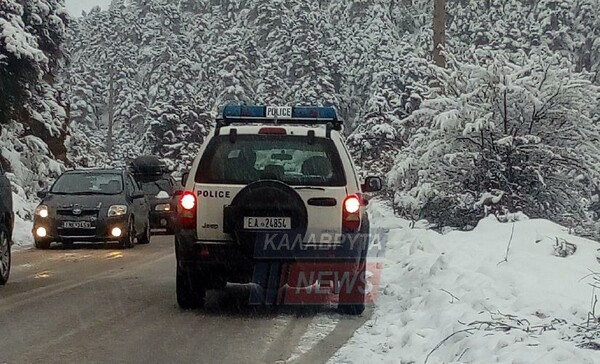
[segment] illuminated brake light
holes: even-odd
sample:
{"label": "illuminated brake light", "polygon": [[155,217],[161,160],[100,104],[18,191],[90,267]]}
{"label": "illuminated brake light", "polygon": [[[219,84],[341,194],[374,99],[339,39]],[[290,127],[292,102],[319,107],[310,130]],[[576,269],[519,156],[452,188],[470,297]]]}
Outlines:
{"label": "illuminated brake light", "polygon": [[361,203],[357,196],[348,196],[344,202],[344,208],[347,213],[352,214],[353,214],[359,211]]}
{"label": "illuminated brake light", "polygon": [[182,194],[179,201],[179,206],[181,207],[178,212],[178,218],[180,225],[183,229],[196,229],[196,214],[197,200],[196,195],[192,192],[187,191]]}
{"label": "illuminated brake light", "polygon": [[259,134],[279,135],[286,135],[287,133],[285,129],[284,128],[276,127],[264,127],[259,130]]}
{"label": "illuminated brake light", "polygon": [[181,196],[180,201],[180,205],[186,210],[193,210],[196,205],[196,197],[193,193],[187,192]]}
{"label": "illuminated brake light", "polygon": [[342,226],[344,232],[357,232],[361,224],[360,207],[362,203],[360,195],[350,195],[345,198],[343,205]]}

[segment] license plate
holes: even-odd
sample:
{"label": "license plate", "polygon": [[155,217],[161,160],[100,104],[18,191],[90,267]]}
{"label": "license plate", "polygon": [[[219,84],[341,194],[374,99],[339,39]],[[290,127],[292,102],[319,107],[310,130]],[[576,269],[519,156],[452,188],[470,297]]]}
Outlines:
{"label": "license plate", "polygon": [[291,230],[291,218],[287,217],[244,217],[244,229],[269,230]]}
{"label": "license plate", "polygon": [[85,221],[65,221],[67,222],[63,222],[63,228],[83,229],[89,228],[93,227],[92,226],[91,222]]}

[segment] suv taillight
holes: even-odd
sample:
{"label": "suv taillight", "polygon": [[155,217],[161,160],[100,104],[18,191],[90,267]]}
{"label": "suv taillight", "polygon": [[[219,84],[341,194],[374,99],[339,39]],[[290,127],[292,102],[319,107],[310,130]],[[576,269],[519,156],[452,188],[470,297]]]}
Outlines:
{"label": "suv taillight", "polygon": [[359,193],[354,195],[350,195],[346,197],[343,203],[342,227],[344,232],[357,232],[360,226],[361,220],[360,212],[360,208],[362,203],[362,198]]}
{"label": "suv taillight", "polygon": [[178,210],[178,217],[180,222],[183,229],[196,229],[197,196],[192,192],[187,191],[182,194],[179,199]]}

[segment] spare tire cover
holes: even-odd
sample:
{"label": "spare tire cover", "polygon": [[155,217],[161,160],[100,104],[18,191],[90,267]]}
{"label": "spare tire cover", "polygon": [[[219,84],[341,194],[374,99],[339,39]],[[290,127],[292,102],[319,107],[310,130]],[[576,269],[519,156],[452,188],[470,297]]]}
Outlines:
{"label": "spare tire cover", "polygon": [[244,229],[244,217],[289,217],[291,220],[291,230],[270,230],[268,231],[278,233],[291,231],[294,234],[300,234],[304,236],[306,232],[308,221],[308,213],[304,202],[298,193],[288,185],[282,182],[274,180],[261,180],[248,185],[236,195],[224,216],[226,220],[225,225],[229,227],[230,232],[235,236],[239,243],[253,249],[258,235],[256,231]]}

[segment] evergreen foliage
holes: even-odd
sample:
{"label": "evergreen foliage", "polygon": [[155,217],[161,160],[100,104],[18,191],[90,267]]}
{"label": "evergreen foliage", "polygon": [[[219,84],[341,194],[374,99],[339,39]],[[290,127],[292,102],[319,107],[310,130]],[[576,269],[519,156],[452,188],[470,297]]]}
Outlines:
{"label": "evergreen foliage", "polygon": [[40,186],[46,179],[55,177],[64,167],[63,163],[67,161],[67,150],[65,144],[68,132],[68,114],[64,91],[56,84],[56,78],[64,63],[64,44],[66,37],[65,29],[69,22],[69,18],[60,0],[2,0],[0,5],[0,160],[5,169],[12,173],[13,181],[23,187],[20,191],[27,193]]}

